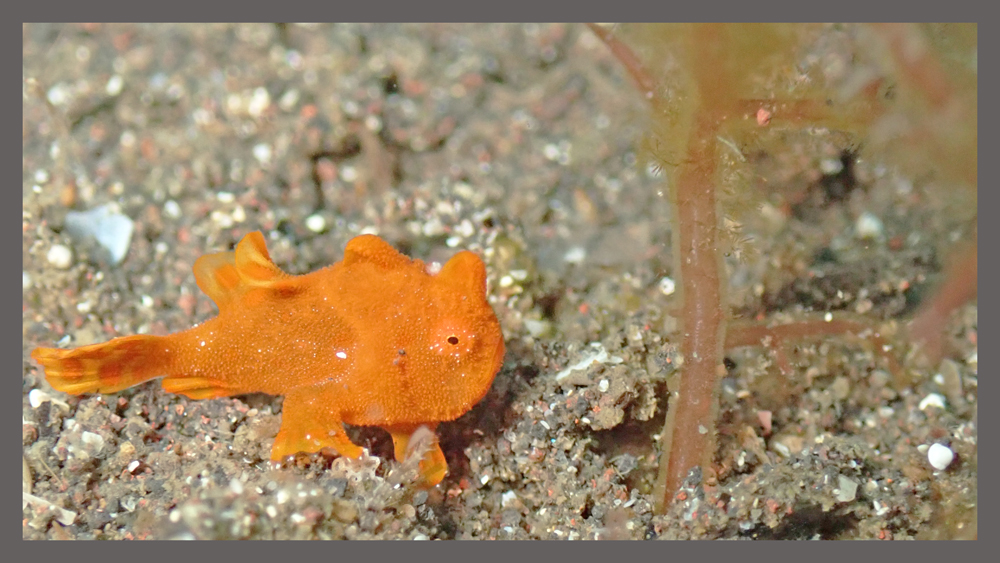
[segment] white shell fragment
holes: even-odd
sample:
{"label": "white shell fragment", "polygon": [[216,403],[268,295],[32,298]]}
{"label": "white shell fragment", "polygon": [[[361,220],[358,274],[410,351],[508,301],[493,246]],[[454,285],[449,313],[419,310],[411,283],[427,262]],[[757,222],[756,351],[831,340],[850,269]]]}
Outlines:
{"label": "white shell fragment", "polygon": [[954,452],[948,447],[941,444],[935,443],[928,448],[927,453],[929,463],[937,470],[944,470],[951,464],[954,459]]}
{"label": "white shell fragment", "polygon": [[80,212],[71,211],[66,214],[65,223],[66,229],[73,238],[80,239],[92,238],[109,253],[112,265],[116,265],[124,259],[129,247],[134,228],[133,221],[128,217],[117,212],[112,205],[104,205],[88,211]]}
{"label": "white shell fragment", "polygon": [[38,408],[43,402],[50,401],[55,404],[68,408],[69,405],[65,402],[49,395],[40,389],[31,389],[28,396],[30,404],[32,408]]}
{"label": "white shell fragment", "polygon": [[30,504],[34,506],[43,507],[51,510],[55,513],[57,522],[65,526],[72,525],[77,516],[77,513],[60,507],[44,499],[28,493],[22,493],[23,502],[23,506]]}
{"label": "white shell fragment", "polygon": [[98,453],[103,449],[105,442],[101,435],[87,431],[81,433],[81,441],[88,452],[94,454]]}
{"label": "white shell fragment", "polygon": [[610,355],[600,342],[592,342],[580,361],[562,370],[556,375],[555,380],[559,382],[570,376],[571,373],[585,370],[595,363],[603,364],[605,363],[614,364],[618,364],[624,361],[621,357]]}
{"label": "white shell fragment", "polygon": [[918,407],[921,410],[925,410],[930,407],[935,407],[944,409],[946,404],[944,396],[937,393],[930,393],[919,402]]}

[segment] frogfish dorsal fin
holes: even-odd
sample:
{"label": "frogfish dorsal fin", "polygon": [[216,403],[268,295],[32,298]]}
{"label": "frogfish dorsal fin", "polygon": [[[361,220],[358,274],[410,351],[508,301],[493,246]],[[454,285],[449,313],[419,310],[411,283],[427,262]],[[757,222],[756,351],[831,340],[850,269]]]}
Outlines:
{"label": "frogfish dorsal fin", "polygon": [[451,257],[444,265],[438,274],[438,278],[446,281],[459,289],[460,293],[482,300],[486,299],[486,271],[484,263],[476,254],[470,251],[460,251]]}
{"label": "frogfish dorsal fin", "polygon": [[273,282],[290,277],[273,263],[270,259],[262,233],[256,231],[248,234],[238,243],[235,250],[204,255],[195,261],[194,270],[196,282],[200,289],[214,301],[221,311],[230,303],[245,292],[254,288],[270,286]]}
{"label": "frogfish dorsal fin", "polygon": [[403,255],[384,240],[375,235],[367,234],[355,237],[348,242],[345,248],[343,264],[347,266],[360,263],[370,263],[384,270],[391,270],[410,266],[414,261]]}

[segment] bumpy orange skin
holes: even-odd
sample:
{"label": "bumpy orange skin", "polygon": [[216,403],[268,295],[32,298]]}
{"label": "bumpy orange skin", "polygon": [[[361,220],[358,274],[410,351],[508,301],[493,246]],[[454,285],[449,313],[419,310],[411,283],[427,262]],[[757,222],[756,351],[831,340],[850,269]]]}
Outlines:
{"label": "bumpy orange skin", "polygon": [[68,350],[37,348],[31,356],[44,367],[53,388],[71,393],[114,392],[162,375],[164,389],[198,399],[254,392],[284,396],[281,428],[272,449],[272,460],[299,452],[315,452],[328,447],[345,456],[357,457],[362,450],[345,436],[342,423],[383,427],[391,433],[397,458],[405,456],[411,435],[423,426],[432,431],[420,433],[422,486],[434,486],[442,480],[448,468],[433,431],[439,423],[462,415],[484,396],[503,362],[504,344],[499,322],[486,299],[486,268],[476,255],[465,250],[456,254],[435,274],[429,274],[423,262],[405,257],[375,235],[362,235],[348,242],[343,261],[310,274],[294,277],[279,270],[270,260],[260,232],[248,234],[234,251],[203,256],[195,264],[196,281],[221,309],[218,316],[191,329],[162,337],[143,335],[118,338],[105,343]]}

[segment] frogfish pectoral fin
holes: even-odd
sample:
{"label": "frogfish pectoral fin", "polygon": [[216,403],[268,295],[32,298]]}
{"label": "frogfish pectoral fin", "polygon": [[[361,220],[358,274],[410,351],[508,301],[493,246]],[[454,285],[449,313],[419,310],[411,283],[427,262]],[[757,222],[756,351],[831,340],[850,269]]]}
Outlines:
{"label": "frogfish pectoral fin", "polygon": [[419,460],[420,478],[418,485],[424,488],[432,488],[441,482],[447,473],[447,462],[434,431],[437,424],[428,424],[424,425],[398,425],[387,428],[393,440],[396,460],[402,463],[406,463],[415,458]]}
{"label": "frogfish pectoral fin", "polygon": [[172,375],[163,379],[161,385],[165,391],[186,396],[192,399],[205,399],[225,397],[240,393],[241,391],[227,387],[224,383],[213,378],[183,375]]}
{"label": "frogfish pectoral fin", "polygon": [[271,459],[277,461],[300,452],[310,453],[319,451],[324,448],[332,448],[340,455],[351,458],[358,458],[362,453],[362,448],[351,442],[346,434],[335,402],[329,399],[336,396],[332,391],[314,387],[296,389],[286,395],[283,402],[281,427],[272,446]]}

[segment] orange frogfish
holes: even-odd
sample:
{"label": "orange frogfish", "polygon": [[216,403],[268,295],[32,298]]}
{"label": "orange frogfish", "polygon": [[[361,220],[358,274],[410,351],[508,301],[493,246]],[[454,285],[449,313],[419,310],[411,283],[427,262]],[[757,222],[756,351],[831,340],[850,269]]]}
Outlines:
{"label": "orange frogfish", "polygon": [[135,335],[69,350],[37,347],[30,355],[44,368],[48,382],[57,390],[72,394],[116,392],[159,376],[164,390],[200,400],[255,392],[284,396],[281,426],[270,453],[273,460],[330,447],[342,456],[357,458],[363,450],[346,436],[343,424],[381,427],[391,433],[396,459],[405,460],[411,436],[423,426],[424,453],[419,462],[421,485],[429,488],[441,482],[448,468],[434,431],[439,422],[458,418],[484,397],[502,364],[505,350],[500,324],[486,297],[486,272],[482,260],[469,250],[457,253],[435,274],[429,273],[423,261],[408,259],[375,235],[361,235],[347,242],[342,262],[299,277],[284,273],[271,261],[260,231],[246,235],[233,251],[204,255],[194,265],[195,282],[218,305],[219,315],[188,330],[164,336]]}

